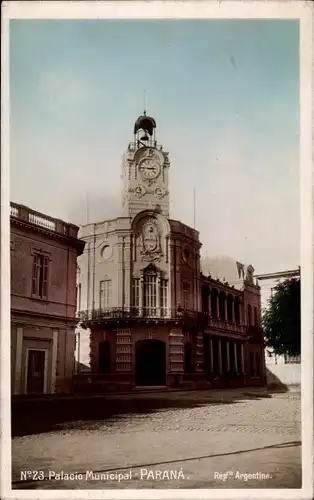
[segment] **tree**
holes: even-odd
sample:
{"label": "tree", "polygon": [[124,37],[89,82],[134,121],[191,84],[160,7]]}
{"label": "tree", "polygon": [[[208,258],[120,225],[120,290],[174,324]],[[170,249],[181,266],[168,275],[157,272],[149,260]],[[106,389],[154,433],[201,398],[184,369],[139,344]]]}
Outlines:
{"label": "tree", "polygon": [[279,355],[286,354],[294,356],[300,354],[301,346],[301,305],[300,282],[300,278],[292,278],[284,281],[275,287],[275,292],[270,301],[269,306],[264,312],[262,318],[262,325],[264,330],[264,334],[267,346],[273,348],[274,353]]}

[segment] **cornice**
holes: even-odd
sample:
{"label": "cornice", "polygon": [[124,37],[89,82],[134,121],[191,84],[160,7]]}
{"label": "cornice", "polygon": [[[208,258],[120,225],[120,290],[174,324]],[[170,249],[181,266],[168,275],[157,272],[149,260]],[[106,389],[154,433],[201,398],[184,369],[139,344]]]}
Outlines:
{"label": "cornice", "polygon": [[25,220],[10,216],[10,224],[13,224],[17,226],[23,227],[31,231],[40,233],[46,235],[52,239],[65,242],[69,244],[80,252],[79,255],[84,251],[85,241],[76,238],[70,237],[68,235],[57,232],[30,222],[25,221]]}

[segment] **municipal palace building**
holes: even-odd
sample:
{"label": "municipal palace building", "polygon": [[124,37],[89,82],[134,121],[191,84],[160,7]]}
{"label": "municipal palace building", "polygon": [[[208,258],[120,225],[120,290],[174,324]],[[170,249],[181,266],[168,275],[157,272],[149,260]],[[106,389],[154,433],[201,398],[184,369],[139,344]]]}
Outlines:
{"label": "municipal palace building", "polygon": [[135,121],[133,141],[129,143],[123,158],[121,179],[123,194],[121,214],[115,219],[85,225],[80,229],[79,238],[85,242],[84,252],[78,258],[77,301],[80,334],[90,341],[90,373],[76,375],[78,385],[92,391],[128,389],[148,386],[171,387],[222,387],[226,385],[264,385],[265,372],[263,335],[260,326],[260,289],[253,275],[254,268],[237,263],[238,287],[209,275],[200,256],[201,243],[198,231],[179,221],[171,219],[169,213],[169,170],[171,166],[169,155],[158,142],[156,136],[156,121],[145,113]]}

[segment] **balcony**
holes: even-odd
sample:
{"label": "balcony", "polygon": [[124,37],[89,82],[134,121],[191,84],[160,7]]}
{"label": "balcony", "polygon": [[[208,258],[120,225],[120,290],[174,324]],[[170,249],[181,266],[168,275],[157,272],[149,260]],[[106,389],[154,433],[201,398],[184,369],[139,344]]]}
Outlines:
{"label": "balcony", "polygon": [[234,333],[243,335],[247,333],[248,329],[246,326],[237,324],[219,319],[212,318],[205,312],[201,312],[193,310],[184,310],[180,308],[174,309],[162,309],[152,308],[139,310],[139,308],[108,308],[106,309],[100,309],[80,311],[77,315],[82,327],[87,328],[96,324],[135,323],[170,323],[179,324],[186,330],[192,330],[203,331],[209,328],[226,332]]}
{"label": "balcony", "polygon": [[221,330],[234,333],[241,334],[246,334],[246,328],[244,325],[238,324],[234,322],[229,321],[218,318],[212,318],[208,312],[203,312],[198,314],[202,317],[201,318],[202,328],[204,329],[211,328],[217,330]]}
{"label": "balcony", "polygon": [[200,329],[202,321],[201,318],[201,313],[192,310],[170,309],[144,308],[141,310],[138,308],[109,308],[105,309],[97,309],[93,310],[79,311],[77,315],[82,327],[88,328],[94,324],[101,323],[107,324],[136,322],[139,323],[176,323],[181,325],[187,329]]}

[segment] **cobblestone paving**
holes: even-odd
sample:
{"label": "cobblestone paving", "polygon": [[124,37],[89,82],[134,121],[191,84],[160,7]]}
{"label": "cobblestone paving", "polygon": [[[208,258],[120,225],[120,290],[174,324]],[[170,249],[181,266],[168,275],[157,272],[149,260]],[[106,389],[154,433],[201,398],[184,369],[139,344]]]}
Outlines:
{"label": "cobblestone paving", "polygon": [[[189,398],[191,405],[187,408],[163,408],[147,414],[125,414],[101,421],[81,421],[62,424],[58,431],[16,438],[12,440],[12,476],[14,488],[60,489],[133,488],[301,488],[301,464],[300,393],[274,394],[270,397],[255,398],[250,396],[233,400],[228,392],[215,393],[191,393],[187,396],[183,393],[166,397]],[[22,471],[42,471],[48,479],[33,482],[20,480]],[[72,480],[60,475],[74,473]],[[87,470],[94,472],[86,475]]]}

